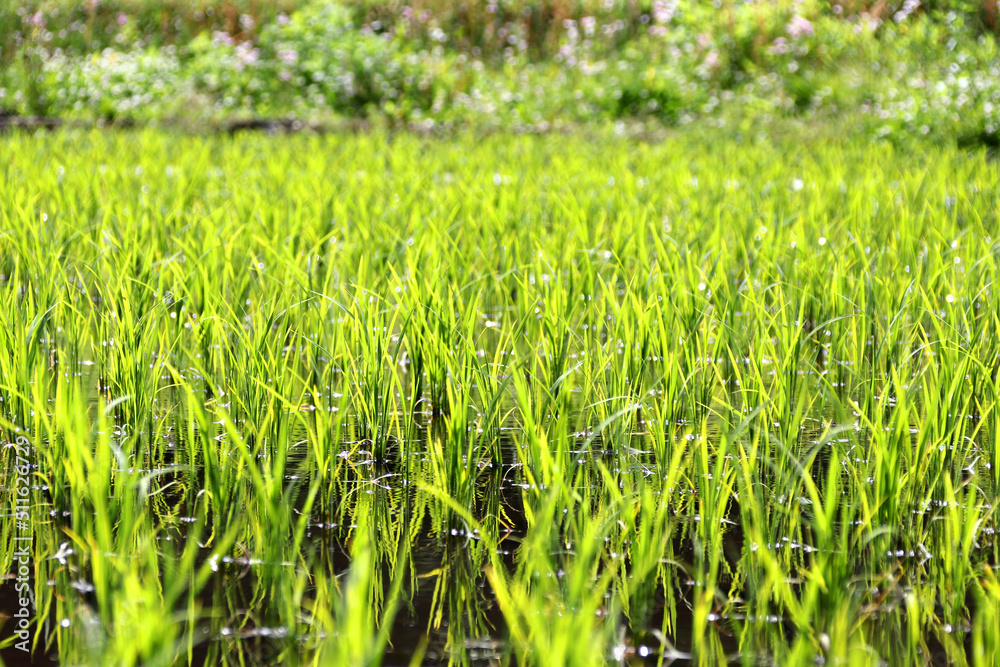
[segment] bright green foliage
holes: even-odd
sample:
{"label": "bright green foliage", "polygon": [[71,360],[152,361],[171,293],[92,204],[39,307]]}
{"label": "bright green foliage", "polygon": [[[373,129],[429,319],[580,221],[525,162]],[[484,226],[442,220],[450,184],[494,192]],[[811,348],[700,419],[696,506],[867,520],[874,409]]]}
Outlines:
{"label": "bright green foliage", "polygon": [[[588,136],[460,136],[444,139],[397,135],[194,138],[144,133],[6,135],[0,154],[0,440],[29,439],[35,648],[70,664],[264,664],[341,665],[418,663],[580,665],[692,657],[698,663],[852,664],[948,662],[989,666],[998,659],[1000,610],[994,507],[1000,475],[999,170],[988,155],[917,146],[903,156],[891,146],[690,134],[648,144],[598,132]],[[0,501],[14,513],[17,447],[5,447]],[[10,572],[17,525],[4,521],[0,558]]]}

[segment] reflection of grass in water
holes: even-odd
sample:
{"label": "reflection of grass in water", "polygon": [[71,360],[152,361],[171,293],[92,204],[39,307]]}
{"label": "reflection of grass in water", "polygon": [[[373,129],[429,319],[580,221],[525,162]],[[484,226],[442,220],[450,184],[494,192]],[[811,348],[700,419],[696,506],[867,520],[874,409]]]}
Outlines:
{"label": "reflection of grass in water", "polygon": [[[980,154],[894,155],[889,147],[736,143],[692,137],[624,150],[611,138],[482,138],[475,145],[409,137],[179,139],[142,134],[9,136],[10,161],[0,185],[0,388],[6,441],[20,428],[33,441],[31,507],[37,647],[70,664],[369,664],[426,659],[561,664],[685,657],[710,664],[737,653],[752,662],[864,661],[895,656],[989,663],[996,654],[1000,587],[989,564],[996,560],[992,500],[1000,476],[995,278],[996,166]],[[4,522],[0,556],[10,564],[16,527]],[[15,448],[6,448],[8,476],[17,468]]]}

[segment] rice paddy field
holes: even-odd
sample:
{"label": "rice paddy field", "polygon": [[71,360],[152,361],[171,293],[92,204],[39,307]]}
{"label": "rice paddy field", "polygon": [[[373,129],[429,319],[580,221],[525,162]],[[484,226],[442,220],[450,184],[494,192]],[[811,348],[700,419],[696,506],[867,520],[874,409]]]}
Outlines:
{"label": "rice paddy field", "polygon": [[146,130],[8,135],[0,138],[0,563],[0,656],[6,664],[103,665],[761,665],[996,664],[1000,659],[1000,589],[995,507],[1000,481],[999,168],[988,153],[922,144],[901,151],[888,143],[690,133],[649,142],[596,131],[588,135],[418,137],[410,134],[181,136]]}

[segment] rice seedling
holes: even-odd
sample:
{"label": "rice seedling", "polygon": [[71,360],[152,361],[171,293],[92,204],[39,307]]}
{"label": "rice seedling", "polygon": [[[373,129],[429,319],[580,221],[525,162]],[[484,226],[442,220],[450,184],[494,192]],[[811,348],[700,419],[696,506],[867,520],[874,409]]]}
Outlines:
{"label": "rice seedling", "polygon": [[693,133],[626,147],[613,134],[434,138],[403,135],[179,138],[151,131],[3,136],[0,189],[0,501],[3,507],[0,659],[15,665],[26,653],[66,664],[664,664],[672,662],[992,664],[1000,648],[995,501],[1000,475],[998,167],[988,154],[918,146],[904,156],[888,146]]}

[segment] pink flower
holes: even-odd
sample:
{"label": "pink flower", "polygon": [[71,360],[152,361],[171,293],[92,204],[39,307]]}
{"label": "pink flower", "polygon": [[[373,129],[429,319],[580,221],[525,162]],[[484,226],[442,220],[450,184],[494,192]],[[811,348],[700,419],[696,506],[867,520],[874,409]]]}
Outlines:
{"label": "pink flower", "polygon": [[654,0],[652,11],[654,19],[657,23],[669,23],[673,17],[676,11],[673,2],[665,2],[662,0]]}
{"label": "pink flower", "polygon": [[127,15],[123,12],[119,12],[117,16],[117,23],[120,28],[126,25],[128,21]]}
{"label": "pink flower", "polygon": [[259,50],[252,47],[249,42],[243,42],[236,45],[235,50],[237,58],[236,69],[241,72],[245,67],[256,65],[259,59]]}
{"label": "pink flower", "polygon": [[769,50],[772,55],[781,55],[789,52],[790,48],[787,41],[784,37],[779,37],[774,40]]}
{"label": "pink flower", "polygon": [[906,0],[901,9],[894,14],[894,18],[895,22],[900,23],[907,18],[920,7],[920,0]]}
{"label": "pink flower", "polygon": [[228,46],[235,46],[235,41],[226,31],[216,31],[212,33],[212,40],[215,45]]}
{"label": "pink flower", "polygon": [[788,33],[793,39],[797,39],[803,36],[810,36],[814,35],[814,28],[811,22],[800,16],[795,16],[790,21],[786,29]]}

